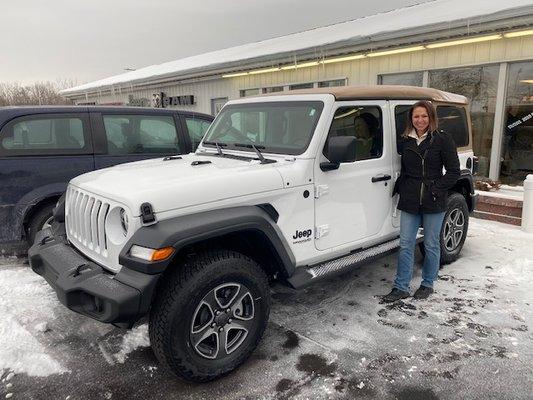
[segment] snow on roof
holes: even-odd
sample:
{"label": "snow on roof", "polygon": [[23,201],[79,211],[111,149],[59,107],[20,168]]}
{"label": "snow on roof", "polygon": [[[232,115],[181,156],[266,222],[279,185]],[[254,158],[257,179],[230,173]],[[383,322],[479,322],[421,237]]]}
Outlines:
{"label": "snow on roof", "polygon": [[490,20],[490,15],[523,7],[533,7],[532,0],[469,0],[435,0],[425,3],[419,4],[340,23],[283,36],[206,53],[139,69],[63,90],[61,94],[65,95],[77,93],[118,84],[140,81],[189,73],[234,62],[300,51],[343,42],[369,42],[372,36],[415,28],[428,27],[441,23],[448,23],[468,20],[471,23],[478,23]]}

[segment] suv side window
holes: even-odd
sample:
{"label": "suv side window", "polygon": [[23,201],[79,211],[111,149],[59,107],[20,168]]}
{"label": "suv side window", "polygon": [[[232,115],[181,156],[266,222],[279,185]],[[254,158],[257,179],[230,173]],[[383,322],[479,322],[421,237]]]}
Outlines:
{"label": "suv side window", "polygon": [[181,149],[179,143],[176,126],[172,116],[128,115],[113,115],[102,115],[107,140],[108,154],[113,155],[136,154],[146,153],[150,154],[167,153],[179,153]]}
{"label": "suv side window", "polygon": [[[438,105],[436,108],[438,121],[438,127],[452,136],[457,147],[467,146],[469,142],[468,124],[467,121],[466,111],[463,107]],[[395,108],[395,121],[397,141],[398,142],[405,129],[409,111],[412,106],[410,105],[397,105]]]}
{"label": "suv side window", "polygon": [[90,144],[90,140],[87,139],[88,132],[86,119],[80,116],[70,115],[36,115],[17,118],[6,125],[2,130],[0,137],[0,154],[8,156],[33,155],[51,155],[74,154],[84,154],[92,151]]}
{"label": "suv side window", "polygon": [[411,109],[412,105],[397,105],[395,108],[395,123],[396,135],[397,151],[399,155],[398,146],[401,137],[405,131],[408,117],[409,110]]}
{"label": "suv side window", "polygon": [[192,116],[186,116],[184,117],[190,139],[192,146],[192,151],[196,150],[204,135],[211,123],[209,121]]}
{"label": "suv side window", "polygon": [[380,107],[376,106],[349,106],[347,107],[341,107],[336,110],[328,135],[323,154],[328,157],[327,151],[329,138],[336,136],[354,136],[356,139],[356,161],[369,159],[380,158],[383,153],[383,142],[382,113]]}
{"label": "suv side window", "polygon": [[439,128],[451,135],[453,138],[457,147],[462,147],[468,145],[469,141],[468,126],[465,108],[454,106],[437,106],[437,113]]}

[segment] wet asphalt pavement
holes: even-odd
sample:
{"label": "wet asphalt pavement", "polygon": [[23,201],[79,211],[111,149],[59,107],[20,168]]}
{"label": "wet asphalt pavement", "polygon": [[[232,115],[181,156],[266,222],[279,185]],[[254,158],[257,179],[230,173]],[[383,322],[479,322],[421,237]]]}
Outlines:
{"label": "wet asphalt pavement", "polygon": [[[17,366],[1,369],[0,397],[12,393],[12,399],[319,399],[533,399],[533,393],[533,238],[508,225],[474,220],[461,259],[441,270],[435,293],[429,300],[417,301],[410,298],[392,305],[381,304],[378,296],[389,292],[394,276],[396,253],[339,277],[320,283],[301,291],[294,291],[278,284],[272,287],[273,301],[269,325],[260,346],[243,366],[225,378],[206,384],[190,384],[178,379],[160,367],[149,347],[128,348],[125,339],[131,333],[87,319],[67,310],[57,302],[52,291],[20,260],[0,259],[0,300],[8,313],[15,308],[12,317],[40,343],[65,372],[42,377],[30,376],[22,371],[7,379],[8,375]],[[17,292],[16,288],[2,287],[8,276],[35,286],[35,290]],[[134,332],[146,341],[146,327],[141,325]],[[413,290],[421,280],[418,268],[413,281]],[[46,323],[46,329],[35,329],[36,323]]]}

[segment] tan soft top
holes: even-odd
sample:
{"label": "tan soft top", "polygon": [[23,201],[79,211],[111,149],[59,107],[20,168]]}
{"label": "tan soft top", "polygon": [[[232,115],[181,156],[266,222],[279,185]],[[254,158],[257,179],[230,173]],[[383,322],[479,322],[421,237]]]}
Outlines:
{"label": "tan soft top", "polygon": [[468,104],[468,99],[464,96],[443,91],[431,88],[395,85],[369,85],[365,86],[345,86],[321,88],[303,89],[280,93],[273,93],[268,95],[315,94],[330,94],[334,96],[337,101],[358,100],[427,100],[437,102],[443,102],[459,104]]}

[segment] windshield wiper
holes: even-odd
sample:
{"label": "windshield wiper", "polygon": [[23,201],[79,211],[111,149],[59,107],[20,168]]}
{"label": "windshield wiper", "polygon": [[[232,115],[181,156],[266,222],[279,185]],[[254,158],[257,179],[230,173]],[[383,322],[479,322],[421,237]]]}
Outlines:
{"label": "windshield wiper", "polygon": [[201,143],[205,145],[217,146],[216,147],[218,155],[222,156],[224,155],[221,149],[221,147],[223,147],[227,146],[227,144],[214,141],[205,141]]}
{"label": "windshield wiper", "polygon": [[264,157],[259,149],[265,149],[265,146],[251,144],[235,143],[234,146],[237,147],[242,147],[249,148],[253,149],[256,153],[258,158],[259,159],[261,164],[271,163],[275,163],[276,161],[277,160],[267,159]]}

